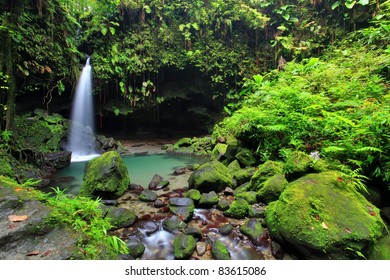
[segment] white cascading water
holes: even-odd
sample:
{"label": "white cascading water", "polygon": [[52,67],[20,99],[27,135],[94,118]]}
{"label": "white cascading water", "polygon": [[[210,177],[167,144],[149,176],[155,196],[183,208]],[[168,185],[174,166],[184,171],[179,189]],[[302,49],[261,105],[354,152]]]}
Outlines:
{"label": "white cascading water", "polygon": [[78,81],[72,107],[71,124],[68,140],[68,150],[72,152],[72,156],[71,161],[85,161],[100,155],[96,151],[96,145],[94,133],[93,108],[92,85],[92,68],[90,64],[90,58],[88,57]]}

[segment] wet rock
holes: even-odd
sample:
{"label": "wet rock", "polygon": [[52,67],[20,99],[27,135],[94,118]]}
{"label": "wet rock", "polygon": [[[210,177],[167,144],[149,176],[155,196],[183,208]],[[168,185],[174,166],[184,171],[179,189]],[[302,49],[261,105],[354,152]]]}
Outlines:
{"label": "wet rock", "polygon": [[237,172],[241,170],[241,167],[238,161],[239,160],[233,160],[228,166],[228,168],[231,172],[233,175],[236,171]]}
{"label": "wet rock", "polygon": [[[49,260],[63,260],[75,258],[78,251],[77,245],[82,235],[70,228],[53,228],[47,223],[51,208],[38,201],[32,199],[30,194],[26,194],[22,191],[17,192],[10,188],[4,188],[0,185],[0,226],[0,260],[28,260],[32,259]],[[10,215],[21,216],[26,216],[27,219],[17,222],[10,221]],[[29,253],[34,252],[34,254]]]}
{"label": "wet rock", "polygon": [[288,184],[288,181],[286,180],[284,175],[280,174],[276,174],[265,181],[265,182],[261,183],[260,187],[257,193],[257,200],[262,202],[269,203],[278,199],[280,195]]}
{"label": "wet rock", "polygon": [[231,203],[228,200],[224,199],[220,199],[218,203],[217,208],[218,209],[222,211],[225,211],[229,209]]}
{"label": "wet rock", "polygon": [[144,189],[141,185],[132,183],[130,184],[129,185],[129,190],[132,190],[143,191]]}
{"label": "wet rock", "polygon": [[184,234],[193,236],[196,240],[201,240],[203,236],[201,231],[199,229],[191,227],[190,227],[186,229],[185,229],[183,233]]}
{"label": "wet rock", "polygon": [[194,213],[195,208],[193,200],[189,198],[170,198],[169,201],[169,207],[172,213],[173,213],[179,216],[183,221],[187,222],[192,219],[192,217]]}
{"label": "wet rock", "polygon": [[196,203],[198,203],[201,198],[201,192],[200,194],[199,190],[193,189],[191,189],[187,191],[184,196],[191,199]]}
{"label": "wet rock", "polygon": [[134,212],[130,210],[125,208],[121,208],[113,206],[102,206],[103,212],[103,216],[105,216],[109,218],[111,222],[111,223],[115,229],[121,228],[128,227],[134,224],[137,219],[137,217]]}
{"label": "wet rock", "polygon": [[175,169],[174,173],[173,171],[173,175],[174,175],[176,176],[185,174],[190,170],[186,167],[182,168]]}
{"label": "wet rock", "polygon": [[148,235],[148,236],[158,231],[159,229],[159,224],[157,222],[153,221],[147,221],[142,224],[142,228],[146,235]]}
{"label": "wet rock", "polygon": [[145,250],[145,245],[140,241],[138,237],[133,235],[134,236],[130,236],[128,241],[127,242],[127,246],[129,250],[129,255],[134,258],[138,258],[142,256]]}
{"label": "wet rock", "polygon": [[219,260],[231,260],[230,253],[226,247],[221,241],[217,240],[218,241],[213,242],[211,246],[211,253],[214,259]]}
{"label": "wet rock", "polygon": [[236,198],[241,198],[245,199],[248,203],[252,205],[253,204],[257,203],[257,199],[256,196],[258,194],[254,191],[245,191],[247,192],[242,192],[236,195]]}
{"label": "wet rock", "polygon": [[217,230],[223,235],[228,235],[233,231],[234,227],[230,224],[226,224],[222,226]]}
{"label": "wet rock", "polygon": [[175,215],[171,217],[164,220],[163,223],[163,228],[167,231],[173,233],[175,233],[180,230],[185,230],[183,229],[187,228],[187,224],[181,220],[178,216]]}
{"label": "wet rock", "polygon": [[277,201],[270,203],[266,210],[266,221],[271,238],[294,249],[307,259],[355,259],[359,257],[357,252],[367,255],[367,245],[372,244],[383,235],[384,223],[379,214],[379,210],[351,186],[344,174],[336,171],[329,171],[316,174],[309,174],[289,183]]}
{"label": "wet rock", "polygon": [[246,200],[241,198],[236,198],[230,206],[229,209],[224,212],[224,215],[235,218],[240,219],[246,217],[249,211],[250,206]]}
{"label": "wet rock", "polygon": [[202,194],[200,199],[198,205],[200,208],[211,208],[215,205],[218,204],[218,196],[216,192],[215,191],[211,191],[211,192]]}
{"label": "wet rock", "polygon": [[166,180],[161,176],[157,174],[155,174],[148,186],[149,189],[152,190],[158,190],[163,188],[169,185],[169,182]]}
{"label": "wet rock", "polygon": [[276,259],[283,259],[284,257],[284,252],[280,244],[274,241],[272,241],[270,245],[272,254]]}
{"label": "wet rock", "polygon": [[190,189],[191,188],[197,189],[201,192],[207,192],[214,191],[219,192],[228,187],[233,187],[233,180],[232,175],[227,167],[221,163],[217,161],[212,161],[206,163],[202,165],[195,171],[191,174],[188,181]]}
{"label": "wet rock", "polygon": [[43,153],[43,157],[44,163],[47,166],[52,167],[58,170],[66,167],[70,165],[71,159],[71,152],[63,151],[58,151],[60,152]]}
{"label": "wet rock", "polygon": [[240,228],[240,232],[246,235],[252,242],[254,244],[257,246],[264,245],[263,242],[262,237],[264,236],[265,232],[259,219],[248,219]]}
{"label": "wet rock", "polygon": [[158,197],[156,193],[153,191],[149,190],[146,190],[142,191],[142,192],[139,197],[140,200],[146,202],[154,202],[157,198]]}
{"label": "wet rock", "polygon": [[157,198],[154,202],[154,207],[156,208],[160,208],[165,206],[165,204],[162,200],[158,199]]}
{"label": "wet rock", "polygon": [[193,253],[196,247],[196,242],[193,236],[189,235],[182,234],[174,239],[174,249],[173,251],[175,259],[188,259]]}
{"label": "wet rock", "polygon": [[86,163],[85,167],[84,180],[79,194],[89,197],[99,197],[105,199],[117,198],[123,194],[127,190],[130,183],[130,179],[127,168],[118,152],[115,151],[107,152],[98,157],[93,159]]}
{"label": "wet rock", "polygon": [[205,254],[207,247],[206,243],[204,242],[197,242],[196,249],[197,253],[199,256],[203,256]]}
{"label": "wet rock", "polygon": [[101,203],[108,206],[116,206],[118,205],[118,201],[116,200],[101,200]]}
{"label": "wet rock", "polygon": [[265,209],[264,207],[260,207],[256,204],[257,205],[253,205],[249,208],[248,217],[253,218],[264,218],[265,216]]}

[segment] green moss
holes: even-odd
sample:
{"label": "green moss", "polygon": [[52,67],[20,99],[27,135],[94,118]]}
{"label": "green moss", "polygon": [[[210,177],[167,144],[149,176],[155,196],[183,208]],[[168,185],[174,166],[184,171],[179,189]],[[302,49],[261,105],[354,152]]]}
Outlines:
{"label": "green moss", "polygon": [[193,189],[191,189],[187,191],[184,195],[186,198],[191,198],[194,202],[198,203],[201,198],[201,192],[200,194],[199,190]]}
{"label": "green moss", "polygon": [[224,156],[226,152],[227,146],[226,144],[218,143],[217,143],[212,151],[210,155],[210,160],[218,160],[222,157],[220,156]]}
{"label": "green moss", "polygon": [[295,179],[300,177],[302,176],[309,171],[313,162],[313,158],[311,158],[308,154],[298,151],[293,151],[288,157],[285,162],[283,170],[286,175],[291,179]]}
{"label": "green moss", "polygon": [[214,259],[219,260],[231,260],[230,253],[226,247],[221,241],[217,240],[218,241],[213,242],[211,248],[211,252]]}
{"label": "green moss", "polygon": [[175,259],[186,259],[190,257],[194,251],[196,246],[196,241],[193,236],[189,235],[182,234],[174,239],[174,251],[173,249]]}
{"label": "green moss", "polygon": [[228,187],[233,187],[233,180],[232,175],[228,168],[221,163],[217,161],[212,161],[204,164],[191,174],[188,181],[190,189],[191,188],[197,189],[201,192],[208,192],[213,191],[219,192]]}
{"label": "green moss", "polygon": [[243,165],[241,166],[247,167],[252,166],[256,164],[256,159],[253,154],[251,150],[243,147],[239,151],[236,155],[236,159]]}
{"label": "green moss", "polygon": [[384,228],[384,224],[379,214],[379,210],[347,183],[343,179],[343,173],[330,171],[322,173],[307,175],[289,184],[281,195],[278,201],[270,203],[266,210],[266,220],[271,236],[279,241],[293,247],[308,258],[322,258],[341,259],[356,258],[356,252],[364,252],[368,244],[374,241],[380,237]]}
{"label": "green moss", "polygon": [[236,172],[240,171],[241,169],[239,162],[236,160],[232,161],[228,166],[228,168],[232,173],[233,175]]}
{"label": "green moss", "polygon": [[248,219],[240,228],[240,232],[244,234],[249,237],[250,240],[256,245],[261,245],[261,238],[264,233],[264,230],[261,224],[261,220],[259,219]]}
{"label": "green moss", "polygon": [[227,216],[228,216],[239,219],[246,217],[249,211],[250,206],[246,200],[242,198],[238,198],[233,201],[228,210],[223,213]]}
{"label": "green moss", "polygon": [[378,241],[374,243],[370,251],[369,258],[369,259],[374,260],[390,260],[390,236],[388,233],[386,236],[382,238]]}
{"label": "green moss", "polygon": [[8,177],[12,177],[14,176],[14,172],[12,167],[11,162],[10,156],[6,155],[8,154],[2,154],[0,151],[0,175]]}
{"label": "green moss", "polygon": [[81,195],[94,197],[98,196],[112,198],[118,197],[126,191],[130,182],[130,178],[128,174],[128,171],[123,161],[118,152],[114,151],[103,153],[100,157],[93,159],[86,164],[83,184],[80,193]]}
{"label": "green moss", "polygon": [[271,177],[277,174],[283,174],[283,163],[275,161],[271,161],[269,160],[262,164],[259,168],[254,174],[251,179],[251,189],[257,191],[262,187],[262,185],[260,185]]}
{"label": "green moss", "polygon": [[236,195],[236,198],[242,198],[246,200],[249,204],[253,204],[257,203],[256,192],[252,191],[245,191],[247,192],[242,192]]}
{"label": "green moss", "polygon": [[287,180],[286,180],[284,175],[280,174],[276,174],[261,184],[261,188],[258,190],[257,195],[257,200],[262,202],[269,203],[278,199],[280,195],[288,184]]}
{"label": "green moss", "polygon": [[236,181],[238,185],[240,185],[242,184],[250,181],[256,171],[257,170],[253,167],[251,167],[247,168],[241,169],[234,173],[233,172],[233,177]]}

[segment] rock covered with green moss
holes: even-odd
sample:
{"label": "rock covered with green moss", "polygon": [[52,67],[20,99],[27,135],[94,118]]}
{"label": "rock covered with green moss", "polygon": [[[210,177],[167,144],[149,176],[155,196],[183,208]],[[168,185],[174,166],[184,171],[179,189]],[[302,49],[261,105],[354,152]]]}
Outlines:
{"label": "rock covered with green moss", "polygon": [[122,195],[127,190],[130,183],[130,178],[126,167],[119,153],[115,151],[111,151],[105,153],[98,157],[86,163],[84,175],[84,180],[79,194],[90,197],[98,197],[111,199],[112,198],[116,198]]}
{"label": "rock covered with green moss", "polygon": [[313,163],[313,158],[309,155],[305,153],[298,151],[294,151],[289,155],[285,161],[284,168],[284,173],[287,174],[288,178],[296,179],[302,176],[310,171],[311,164]]}
{"label": "rock covered with green moss", "polygon": [[230,206],[229,209],[224,212],[224,215],[235,218],[239,219],[244,218],[246,217],[249,211],[250,207],[249,203],[244,199],[239,197],[235,199]]}
{"label": "rock covered with green moss", "polygon": [[250,240],[257,246],[263,245],[263,243],[262,238],[265,232],[264,228],[262,227],[261,220],[252,218],[252,219],[247,220],[240,228],[240,232],[244,234],[249,237]]}
{"label": "rock covered with green moss", "polygon": [[14,135],[17,142],[15,145],[25,149],[33,149],[39,152],[56,152],[60,150],[62,140],[66,139],[69,126],[69,121],[65,119],[59,114],[48,115],[44,110],[36,109],[33,114],[21,116],[17,116],[15,119],[15,130]]}
{"label": "rock covered with green moss", "polygon": [[201,192],[208,192],[212,191],[219,192],[228,187],[233,187],[233,180],[232,175],[229,169],[221,163],[217,161],[211,161],[202,165],[195,171],[191,174],[188,181],[190,189],[191,188],[197,189]]}
{"label": "rock covered with green moss", "polygon": [[257,200],[260,202],[269,203],[278,199],[280,195],[283,191],[287,185],[288,183],[284,175],[280,174],[276,174],[261,184],[261,186],[257,193]]}
{"label": "rock covered with green moss", "polygon": [[211,249],[211,253],[214,259],[219,260],[230,260],[231,258],[230,253],[227,248],[221,241],[217,240],[216,241],[212,243]]}
{"label": "rock covered with green moss", "polygon": [[342,173],[334,171],[315,174],[309,174],[290,183],[283,192],[278,200],[269,204],[266,210],[266,221],[271,237],[286,246],[299,252],[303,258],[312,259],[354,259],[367,252],[370,245],[376,240],[381,237],[385,226],[379,214],[379,210],[354,189],[349,178]]}
{"label": "rock covered with green moss", "polygon": [[174,239],[174,249],[173,251],[175,259],[187,259],[191,256],[194,251],[196,247],[196,241],[194,237],[190,235],[182,234]]}
{"label": "rock covered with green moss", "polygon": [[281,162],[268,160],[263,164],[262,164],[252,177],[250,182],[251,184],[251,189],[257,191],[262,187],[262,183],[264,182],[273,176],[277,174],[283,174],[283,163]]}

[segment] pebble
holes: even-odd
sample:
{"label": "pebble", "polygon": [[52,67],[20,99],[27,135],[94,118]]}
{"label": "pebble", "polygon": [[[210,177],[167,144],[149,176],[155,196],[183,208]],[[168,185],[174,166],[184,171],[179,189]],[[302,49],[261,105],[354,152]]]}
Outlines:
{"label": "pebble", "polygon": [[196,248],[197,254],[200,256],[204,255],[206,251],[207,246],[205,242],[198,242]]}

